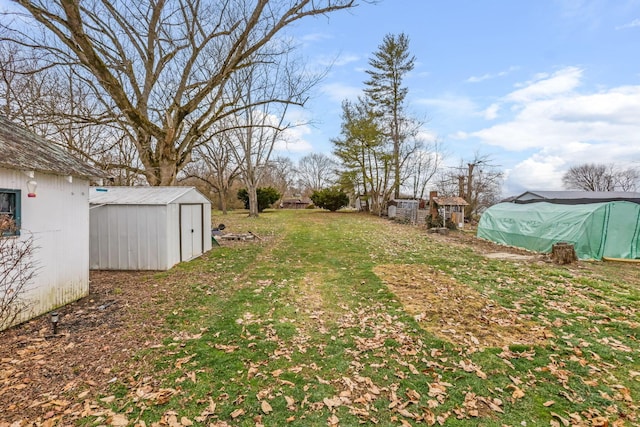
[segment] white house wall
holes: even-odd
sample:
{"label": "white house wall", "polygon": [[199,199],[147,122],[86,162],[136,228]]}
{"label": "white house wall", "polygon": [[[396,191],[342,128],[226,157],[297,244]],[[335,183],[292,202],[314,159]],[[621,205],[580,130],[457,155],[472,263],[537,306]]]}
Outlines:
{"label": "white house wall", "polygon": [[37,267],[37,274],[29,285],[25,297],[31,306],[17,319],[18,323],[49,311],[87,295],[89,291],[89,222],[88,199],[88,181],[73,177],[70,181],[65,177],[35,172],[34,178],[37,182],[36,197],[31,198],[27,197],[28,191],[26,187],[27,175],[19,170],[0,169],[0,188],[21,189],[21,235],[19,239],[24,240],[32,235],[35,247],[33,260]]}
{"label": "white house wall", "polygon": [[151,205],[91,205],[91,269],[126,270],[165,270],[171,267],[166,250],[168,244],[166,224],[167,220],[167,206]]}

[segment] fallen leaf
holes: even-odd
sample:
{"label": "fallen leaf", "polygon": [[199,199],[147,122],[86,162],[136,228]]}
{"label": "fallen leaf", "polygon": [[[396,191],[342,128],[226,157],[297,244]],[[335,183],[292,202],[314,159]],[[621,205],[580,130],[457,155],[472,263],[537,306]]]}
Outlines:
{"label": "fallen leaf", "polygon": [[551,400],[545,402],[544,401],[543,406],[548,407],[553,406],[551,405],[555,404],[555,401]]}
{"label": "fallen leaf", "polygon": [[341,406],[342,402],[341,401],[338,397],[331,398],[333,399],[325,398],[324,397],[323,402],[327,407],[329,409],[333,409],[333,408]]}
{"label": "fallen leaf", "polygon": [[561,422],[563,426],[567,427],[570,426],[570,421],[554,412],[550,412],[550,415],[556,418]]}
{"label": "fallen leaf", "polygon": [[286,401],[288,409],[294,406],[295,404],[295,400],[293,397],[287,396],[285,395],[284,397]]}
{"label": "fallen leaf", "polygon": [[245,414],[245,410],[241,408],[237,409],[230,414],[233,419],[235,419]]}
{"label": "fallen leaf", "polygon": [[122,427],[126,426],[130,423],[128,419],[125,415],[117,414],[111,417],[111,418],[107,420],[108,424],[109,424],[115,427]]}
{"label": "fallen leaf", "polygon": [[525,394],[522,389],[518,388],[519,387],[514,387],[514,390],[512,394],[512,398],[517,399],[523,398],[525,395]]}
{"label": "fallen leaf", "polygon": [[271,405],[265,400],[264,399],[261,403],[261,408],[264,413],[267,414],[271,413],[273,410]]}

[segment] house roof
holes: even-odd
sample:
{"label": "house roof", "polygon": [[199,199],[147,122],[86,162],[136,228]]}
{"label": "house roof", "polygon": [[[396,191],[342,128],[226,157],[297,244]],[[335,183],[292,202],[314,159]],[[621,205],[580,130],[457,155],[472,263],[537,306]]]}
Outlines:
{"label": "house roof", "polygon": [[93,205],[106,205],[110,204],[125,205],[167,205],[191,191],[200,194],[194,187],[186,187],[172,186],[162,187],[158,186],[154,187],[145,186],[133,187],[126,187],[90,187],[89,194],[89,202]]}
{"label": "house roof", "polygon": [[519,203],[531,203],[543,201],[551,203],[562,204],[580,204],[595,203],[615,201],[627,201],[636,203],[640,203],[640,193],[636,192],[615,192],[569,191],[528,191],[514,198],[512,202]]}
{"label": "house roof", "polygon": [[433,199],[435,203],[441,206],[466,206],[469,204],[463,198],[459,197],[434,197]]}
{"label": "house roof", "polygon": [[107,177],[105,173],[79,160],[59,146],[37,135],[1,116],[0,118],[0,167],[8,169],[29,170],[57,175],[81,177],[86,179]]}

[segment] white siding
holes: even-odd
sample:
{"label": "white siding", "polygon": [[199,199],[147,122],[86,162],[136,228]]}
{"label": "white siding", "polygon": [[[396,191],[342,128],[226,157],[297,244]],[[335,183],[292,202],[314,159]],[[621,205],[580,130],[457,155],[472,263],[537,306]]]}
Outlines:
{"label": "white siding", "polygon": [[171,204],[167,205],[167,223],[166,225],[169,238],[168,239],[167,256],[170,264],[169,268],[177,263],[181,262],[180,255],[180,223],[179,206],[176,202]]}
{"label": "white siding", "polygon": [[38,184],[35,198],[27,198],[26,182],[29,178],[21,171],[0,169],[0,188],[18,189],[22,190],[21,199],[21,240],[33,235],[35,249],[33,261],[37,264],[37,275],[29,286],[28,292],[25,296],[30,302],[30,309],[17,320],[24,321],[87,295],[89,291],[89,223],[88,200],[88,181],[78,178],[73,178],[71,183],[64,177],[35,172],[35,179]]}

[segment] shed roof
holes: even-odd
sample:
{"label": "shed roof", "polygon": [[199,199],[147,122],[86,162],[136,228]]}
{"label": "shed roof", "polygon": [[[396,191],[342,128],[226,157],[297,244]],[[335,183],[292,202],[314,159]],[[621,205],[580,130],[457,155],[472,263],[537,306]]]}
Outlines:
{"label": "shed roof", "polygon": [[91,187],[89,193],[89,204],[98,205],[114,204],[121,205],[167,205],[186,194],[192,192],[200,193],[193,187],[168,186],[164,187],[157,186],[153,187],[148,186],[128,187]]}
{"label": "shed roof", "polygon": [[441,206],[466,206],[469,204],[463,198],[459,197],[434,197],[433,199],[435,203]]}
{"label": "shed roof", "polygon": [[61,147],[33,133],[2,116],[0,116],[0,162],[0,167],[8,169],[30,170],[57,175],[82,177],[87,179],[92,178],[101,178],[106,177],[105,173],[81,161],[66,151]]}
{"label": "shed roof", "polygon": [[617,191],[605,192],[583,191],[528,191],[512,199],[516,203],[528,203],[544,201],[559,204],[578,204],[597,203],[615,201],[628,201],[636,203],[640,203],[640,193],[636,192],[625,192]]}

